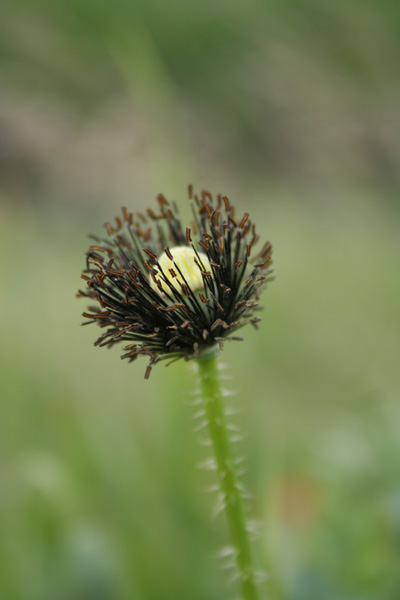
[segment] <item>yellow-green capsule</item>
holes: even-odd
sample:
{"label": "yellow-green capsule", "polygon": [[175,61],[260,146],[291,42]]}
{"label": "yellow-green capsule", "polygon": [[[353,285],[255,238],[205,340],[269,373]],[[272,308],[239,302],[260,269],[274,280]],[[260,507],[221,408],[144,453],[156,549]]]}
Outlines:
{"label": "yellow-green capsule", "polygon": [[[196,255],[195,251],[190,247],[181,246],[169,249],[162,254],[158,259],[159,266],[168,282],[178,291],[181,292],[181,283],[183,286],[186,282],[193,292],[204,287],[204,283],[202,274],[203,268],[200,268],[199,261],[206,272],[211,272],[211,267],[208,259],[206,255],[200,252]],[[169,289],[160,272],[154,274],[155,281],[151,277],[150,282],[151,287],[157,291],[168,292]],[[160,281],[161,289],[157,285],[156,281]]]}

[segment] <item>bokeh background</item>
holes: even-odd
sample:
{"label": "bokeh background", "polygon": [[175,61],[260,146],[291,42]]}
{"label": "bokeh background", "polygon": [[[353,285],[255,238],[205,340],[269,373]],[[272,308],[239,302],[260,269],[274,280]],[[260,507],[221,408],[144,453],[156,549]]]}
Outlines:
{"label": "bokeh background", "polygon": [[227,195],[240,211],[250,212],[263,238],[272,240],[277,278],[263,295],[264,310],[260,331],[246,330],[244,344],[227,345],[223,357],[235,406],[244,410],[236,419],[247,435],[236,450],[247,458],[244,482],[253,495],[248,512],[261,523],[255,549],[260,567],[268,573],[267,597],[273,600],[397,600],[400,596],[400,340],[400,203],[400,14],[398,1],[243,0],[190,2],[149,0],[2,0],[0,27],[0,391],[0,599],[9,600],[213,600],[233,597],[237,591],[213,556],[227,540],[223,517],[212,518],[215,497],[203,492],[214,477],[195,468],[208,454],[193,431],[193,374],[185,363],[154,369],[150,381],[143,381],[145,363],[126,365],[115,350],[94,349],[95,327],[79,328],[85,301],[75,299],[90,232],[96,233],[126,205],[133,211],[152,206],[159,191],[177,202],[186,216],[187,183]]}

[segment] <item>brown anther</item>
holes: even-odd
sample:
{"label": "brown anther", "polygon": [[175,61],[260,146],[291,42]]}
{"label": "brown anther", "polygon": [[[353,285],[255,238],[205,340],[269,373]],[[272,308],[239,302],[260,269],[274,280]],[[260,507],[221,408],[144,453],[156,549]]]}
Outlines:
{"label": "brown anther", "polygon": [[158,201],[161,207],[164,206],[169,206],[169,203],[166,199],[163,194],[160,193],[157,197],[157,201]]}
{"label": "brown anther", "polygon": [[220,285],[221,289],[225,292],[223,293],[229,294],[231,292],[231,288],[230,288],[224,284],[222,282]]}
{"label": "brown anther", "polygon": [[154,260],[157,260],[157,256],[147,249],[145,248],[143,248],[143,251]]}
{"label": "brown anther", "polygon": [[202,190],[201,194],[202,202],[205,203],[207,198],[212,205],[213,199],[212,194],[209,192],[205,190]]}
{"label": "brown anther", "polygon": [[219,318],[211,325],[210,330],[213,331],[222,323],[222,319]]}
{"label": "brown anther", "polygon": [[199,293],[199,297],[201,301],[205,304],[208,304],[209,303],[209,299],[205,298],[205,296],[201,293]]}
{"label": "brown anther", "polygon": [[173,257],[168,247],[166,247],[165,250],[165,252],[168,258],[172,261],[173,261]]}
{"label": "brown anther", "polygon": [[202,204],[207,213],[209,218],[211,217],[212,211],[211,207],[203,200],[203,204]]}
{"label": "brown anther", "polygon": [[246,305],[247,303],[246,299],[241,301],[235,304],[235,309],[241,308],[241,307]]}
{"label": "brown anther", "polygon": [[149,215],[151,219],[155,221],[159,220],[160,217],[159,217],[155,214],[153,210],[148,208],[146,211],[148,215]]}
{"label": "brown anther", "polygon": [[208,239],[206,243],[204,243],[201,239],[199,242],[199,245],[207,251],[208,251],[209,247]]}
{"label": "brown anther", "polygon": [[220,211],[216,209],[215,209],[213,213],[212,219],[212,223],[213,227],[218,227],[218,223],[220,214]]}
{"label": "brown anther", "polygon": [[108,233],[111,237],[114,233],[114,232],[109,222],[105,222],[107,223],[105,225]]}

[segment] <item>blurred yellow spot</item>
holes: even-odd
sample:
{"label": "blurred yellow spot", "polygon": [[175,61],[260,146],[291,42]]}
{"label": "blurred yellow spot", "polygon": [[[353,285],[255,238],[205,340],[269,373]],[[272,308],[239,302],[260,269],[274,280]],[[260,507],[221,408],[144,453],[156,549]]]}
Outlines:
{"label": "blurred yellow spot", "polygon": [[[159,264],[164,276],[168,281],[177,291],[181,292],[181,284],[185,285],[185,281],[193,291],[204,287],[203,279],[200,267],[196,264],[195,259],[199,263],[196,254],[192,248],[188,247],[177,247],[169,249],[169,255],[165,251],[158,259]],[[158,287],[155,281],[151,278],[149,283],[154,290],[159,291],[168,292],[169,288],[159,271],[155,276],[156,281],[160,281],[161,287],[161,291]],[[201,262],[205,272],[211,272],[211,267],[207,256],[203,253],[198,252],[198,256]]]}

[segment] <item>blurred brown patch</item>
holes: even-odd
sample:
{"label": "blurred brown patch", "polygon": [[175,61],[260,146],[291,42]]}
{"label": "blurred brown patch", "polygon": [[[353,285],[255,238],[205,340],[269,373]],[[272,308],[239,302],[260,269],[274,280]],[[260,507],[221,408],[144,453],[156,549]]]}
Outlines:
{"label": "blurred brown patch", "polygon": [[322,513],[324,503],[321,484],[306,476],[296,475],[285,475],[277,480],[273,488],[273,496],[272,503],[273,513],[284,523],[293,527],[309,527],[318,521]]}

